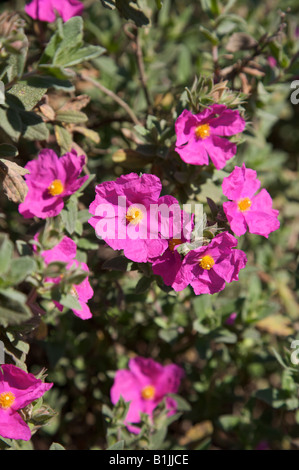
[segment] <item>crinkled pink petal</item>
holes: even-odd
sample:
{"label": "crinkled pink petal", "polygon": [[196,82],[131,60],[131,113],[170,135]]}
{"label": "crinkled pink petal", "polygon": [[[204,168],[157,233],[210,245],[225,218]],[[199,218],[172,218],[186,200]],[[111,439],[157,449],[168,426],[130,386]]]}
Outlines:
{"label": "crinkled pink petal", "polygon": [[32,218],[35,216],[41,219],[44,219],[57,216],[62,210],[64,206],[64,200],[60,197],[51,197],[48,195],[47,188],[46,188],[41,191],[38,187],[37,189],[34,182],[30,183],[27,183],[29,189],[26,197],[24,202],[19,205],[18,209],[20,214],[25,218]]}
{"label": "crinkled pink petal", "polygon": [[10,364],[3,364],[0,369],[0,393],[10,391],[15,395],[15,400],[10,409],[15,411],[23,408],[33,401],[39,398],[54,385],[51,383],[45,383],[38,379],[32,374],[28,373],[17,367]]}
{"label": "crinkled pink petal", "polygon": [[215,271],[211,269],[208,273],[207,279],[205,279],[201,276],[192,280],[190,284],[193,288],[195,294],[198,295],[206,293],[207,294],[213,294],[219,292],[225,288],[225,282],[222,278],[217,275]]}
{"label": "crinkled pink petal", "polygon": [[150,358],[137,357],[129,360],[129,368],[138,380],[140,385],[142,388],[147,385],[154,383],[158,380],[163,372],[163,366]]}
{"label": "crinkled pink petal", "polygon": [[219,137],[216,135],[211,135],[211,136],[203,140],[203,145],[213,163],[217,169],[221,169],[225,166],[227,161],[233,157],[236,153],[236,144],[231,142],[225,138]]}
{"label": "crinkled pink petal", "polygon": [[37,19],[41,21],[52,22],[56,21],[56,13],[61,16],[64,22],[68,21],[72,17],[81,15],[83,11],[84,7],[82,3],[78,0],[32,0],[29,4],[25,6],[25,12],[34,19]]}
{"label": "crinkled pink petal", "polygon": [[245,128],[246,123],[237,110],[232,110],[227,108],[223,105],[214,105],[210,108],[216,113],[220,116],[213,118],[209,120],[210,129],[212,134],[220,136],[231,136],[242,132]]}
{"label": "crinkled pink petal", "polygon": [[52,0],[53,9],[58,11],[59,14],[62,18],[64,22],[68,21],[71,18],[75,16],[81,16],[83,12],[84,6],[79,0]]}
{"label": "crinkled pink petal", "polygon": [[156,394],[157,399],[166,395],[170,393],[175,394],[178,392],[181,381],[185,374],[184,370],[180,367],[174,364],[169,364],[164,367],[162,373],[159,378],[158,382],[155,382]]}
{"label": "crinkled pink petal", "polygon": [[52,0],[32,0],[31,3],[27,4],[25,7],[25,12],[31,17],[36,20],[37,19],[41,21],[53,22],[56,20],[56,16],[54,11],[53,9]]}
{"label": "crinkled pink petal", "polygon": [[23,440],[28,441],[31,439],[31,432],[29,427],[22,418],[17,411],[13,411],[12,409],[4,410],[0,408],[0,436],[7,439]]}
{"label": "crinkled pink petal", "polygon": [[68,262],[76,256],[77,246],[75,242],[69,237],[65,236],[56,246],[49,250],[44,250],[41,254],[44,259],[45,263],[48,264],[57,261],[64,262]]}
{"label": "crinkled pink petal", "polygon": [[244,215],[239,209],[237,203],[230,201],[228,201],[223,203],[223,208],[226,215],[228,221],[233,232],[238,236],[240,236],[244,234],[247,230],[247,225],[245,220]]}
{"label": "crinkled pink petal", "polygon": [[244,163],[241,168],[236,166],[232,173],[228,177],[224,178],[222,185],[223,193],[227,198],[234,201],[238,201],[242,199],[247,197],[251,199],[255,193],[260,187],[260,182],[257,178],[257,174],[255,170],[247,169]]}
{"label": "crinkled pink petal", "polygon": [[[176,279],[179,272],[182,264],[182,260],[180,254],[175,250],[172,252],[171,250],[167,249],[162,256],[158,258],[154,261],[152,265],[153,273],[156,275],[160,275],[163,279],[165,285],[169,286],[176,285],[177,283]],[[180,275],[178,281],[180,282]]]}
{"label": "crinkled pink petal", "polygon": [[204,141],[201,139],[197,139],[195,135],[191,134],[188,142],[186,145],[178,146],[177,145],[175,149],[185,163],[196,165],[209,165],[209,160],[207,151],[203,143]]}
{"label": "crinkled pink petal", "polygon": [[194,133],[195,128],[198,124],[197,117],[187,110],[184,110],[181,114],[177,119],[175,123],[175,130],[177,138],[176,143],[176,147],[180,147],[189,142],[191,133]]}

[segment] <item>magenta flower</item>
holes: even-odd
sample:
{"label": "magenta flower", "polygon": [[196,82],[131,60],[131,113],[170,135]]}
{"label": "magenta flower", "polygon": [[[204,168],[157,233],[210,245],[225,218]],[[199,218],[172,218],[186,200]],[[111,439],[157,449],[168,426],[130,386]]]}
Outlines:
{"label": "magenta flower", "polygon": [[238,279],[239,271],[245,267],[247,260],[245,253],[238,249],[234,249],[237,245],[237,241],[229,232],[224,232],[217,235],[207,246],[203,246],[189,252],[184,258],[180,272],[181,281],[176,290],[181,290],[190,284],[193,288],[196,295],[207,293],[212,294],[223,290],[227,281],[229,283]]}
{"label": "magenta flower", "polygon": [[237,317],[237,313],[236,312],[232,312],[234,313],[231,313],[225,321],[226,324],[231,326],[232,325],[234,324]]}
{"label": "magenta flower", "polygon": [[[147,174],[140,176],[134,173],[118,177],[116,181],[108,181],[96,186],[96,197],[89,207],[90,213],[95,215],[88,221],[95,229],[98,237],[104,239],[107,244],[115,250],[124,250],[125,257],[136,262],[147,262],[163,253],[168,246],[168,242],[160,236],[159,230],[164,223],[159,214],[155,209],[163,202],[163,198],[159,198],[162,187],[160,180],[155,175]],[[169,219],[168,214],[165,214],[165,221]]]}
{"label": "magenta flower", "polygon": [[175,122],[175,130],[177,137],[176,146],[175,150],[186,163],[197,165],[205,165],[209,164],[209,156],[217,169],[222,169],[225,165],[227,160],[231,159],[236,154],[236,144],[222,137],[234,135],[243,131],[246,123],[237,110],[233,110],[229,109],[224,105],[213,104],[211,107],[206,109],[200,113],[195,115],[185,109]]}
{"label": "magenta flower", "polygon": [[36,20],[44,21],[49,22],[54,22],[57,15],[61,16],[64,22],[75,16],[79,16],[82,14],[84,7],[82,3],[78,0],[33,0],[25,6],[25,12],[31,17]]}
{"label": "magenta flower", "polygon": [[268,55],[267,60],[268,63],[271,68],[275,68],[277,66],[277,62],[275,58],[273,56],[269,56]]}
{"label": "magenta flower", "polygon": [[29,427],[22,418],[18,411],[22,409],[40,397],[53,386],[53,383],[45,383],[38,379],[31,373],[27,373],[21,369],[11,364],[0,365],[0,435],[5,438],[19,440],[19,439],[27,441],[31,439],[31,432]]}
{"label": "magenta flower", "polygon": [[[133,423],[140,423],[140,413],[148,414],[152,419],[154,410],[161,401],[166,397],[166,404],[170,414],[173,414],[177,408],[176,403],[171,397],[167,397],[168,394],[174,394],[178,392],[180,382],[184,375],[184,372],[182,368],[174,364],[163,366],[156,362],[150,358],[137,357],[129,361],[129,370],[120,370],[116,372],[114,383],[111,389],[111,402],[116,405],[122,395],[125,402],[131,402],[124,424]],[[128,425],[128,428],[131,432],[138,433],[140,428]]]}
{"label": "magenta flower", "polygon": [[19,212],[26,218],[38,217],[42,219],[58,215],[64,207],[64,199],[77,191],[88,178],[88,176],[78,178],[85,163],[85,156],[77,156],[77,153],[73,150],[58,158],[54,151],[49,149],[44,149],[39,154],[38,159],[28,162],[24,167],[31,172],[25,175],[26,182],[29,189],[24,202],[19,205]]}
{"label": "magenta flower", "polygon": [[256,176],[256,171],[246,168],[244,163],[242,167],[236,167],[230,175],[223,180],[222,188],[224,195],[232,201],[224,202],[223,207],[225,214],[233,232],[238,236],[242,235],[246,232],[247,228],[250,233],[261,235],[267,238],[271,232],[277,230],[280,224],[277,218],[279,211],[272,209],[272,200],[268,192],[263,188],[258,194],[254,195],[260,187],[260,182]]}
{"label": "magenta flower", "polygon": [[[74,259],[76,255],[76,243],[68,237],[66,235],[57,246],[49,250],[45,250],[40,253],[47,265],[56,261],[67,263],[66,270],[79,267],[85,272],[89,273],[88,266],[82,262],[81,263]],[[92,314],[87,304],[88,300],[92,298],[94,293],[87,276],[80,284],[72,286],[71,293],[79,303],[82,309],[74,309],[72,310],[75,315],[84,320],[91,318]],[[51,282],[57,284],[61,283],[62,276],[54,278],[49,277],[44,280],[47,282]],[[54,301],[57,308],[61,311],[63,310],[63,306],[59,302]]]}
{"label": "magenta flower", "polygon": [[[175,229],[175,223],[170,223],[169,239],[167,240],[168,246],[164,253],[152,261],[152,270],[155,275],[161,275],[166,286],[172,286],[175,290],[180,287],[181,277],[181,268],[183,260],[182,256],[177,250],[178,246],[190,240],[194,224],[193,221],[193,217],[181,210],[180,211],[181,220],[180,233],[174,233],[173,229]],[[173,204],[178,204],[177,200],[171,196],[166,196],[161,198],[162,201],[170,206]],[[171,217],[170,222],[174,221]]]}

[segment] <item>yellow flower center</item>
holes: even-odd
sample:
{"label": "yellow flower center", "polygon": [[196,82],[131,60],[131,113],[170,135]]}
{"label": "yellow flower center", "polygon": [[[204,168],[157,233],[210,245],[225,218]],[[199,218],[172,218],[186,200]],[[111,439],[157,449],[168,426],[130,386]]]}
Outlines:
{"label": "yellow flower center", "polygon": [[10,392],[4,392],[0,394],[0,408],[5,409],[7,409],[11,407],[15,400],[15,396],[12,392],[8,391]]}
{"label": "yellow flower center", "polygon": [[78,300],[79,299],[79,295],[75,287],[76,286],[72,286],[71,291],[70,289],[70,294]]}
{"label": "yellow flower center", "polygon": [[169,246],[169,248],[173,253],[175,246],[179,245],[183,243],[181,239],[177,239],[176,238],[169,240],[168,244]]}
{"label": "yellow flower center", "polygon": [[132,224],[135,225],[139,224],[141,220],[142,220],[144,215],[142,211],[139,208],[132,206],[128,209],[126,216],[127,221]]}
{"label": "yellow flower center", "polygon": [[148,385],[142,389],[141,394],[142,398],[146,400],[150,400],[154,398],[155,392],[155,387],[151,385]]}
{"label": "yellow flower center", "polygon": [[61,181],[62,180],[54,180],[48,188],[48,191],[51,196],[57,196],[61,194],[64,190],[64,187]]}
{"label": "yellow flower center", "polygon": [[199,138],[204,139],[210,136],[210,128],[209,124],[204,124],[196,127],[195,132],[196,137]]}
{"label": "yellow flower center", "polygon": [[238,207],[241,212],[247,211],[251,206],[252,203],[251,200],[247,197],[238,202]]}
{"label": "yellow flower center", "polygon": [[214,266],[215,262],[213,258],[209,255],[207,255],[205,256],[199,260],[199,263],[200,267],[206,270],[209,270]]}

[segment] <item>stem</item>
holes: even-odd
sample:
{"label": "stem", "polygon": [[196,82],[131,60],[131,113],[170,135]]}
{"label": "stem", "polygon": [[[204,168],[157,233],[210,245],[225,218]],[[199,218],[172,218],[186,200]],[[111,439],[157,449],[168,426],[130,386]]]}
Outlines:
{"label": "stem", "polygon": [[88,82],[92,84],[99,89],[104,93],[111,98],[125,110],[135,124],[136,125],[141,125],[142,127],[142,124],[138,119],[133,111],[125,101],[124,101],[117,95],[112,91],[108,89],[103,85],[99,82],[88,76],[83,72],[84,73],[78,74],[79,78]]}

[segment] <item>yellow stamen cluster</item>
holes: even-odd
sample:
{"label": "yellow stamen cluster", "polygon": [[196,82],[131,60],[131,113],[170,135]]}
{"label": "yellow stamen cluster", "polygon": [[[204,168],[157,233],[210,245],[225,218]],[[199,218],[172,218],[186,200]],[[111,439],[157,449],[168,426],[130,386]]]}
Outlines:
{"label": "yellow stamen cluster", "polygon": [[15,400],[15,396],[12,392],[8,391],[9,392],[4,392],[0,394],[0,408],[5,409],[7,409],[11,407]]}
{"label": "yellow stamen cluster", "polygon": [[64,189],[64,187],[61,181],[62,180],[54,180],[48,188],[48,191],[51,196],[57,196],[63,193]]}
{"label": "yellow stamen cluster", "polygon": [[70,294],[78,300],[79,299],[79,295],[75,287],[73,285],[70,292]]}
{"label": "yellow stamen cluster", "polygon": [[141,394],[142,398],[146,400],[150,400],[154,398],[155,394],[155,387],[151,385],[148,385],[142,389]]}
{"label": "yellow stamen cluster", "polygon": [[209,255],[207,255],[205,256],[199,260],[199,263],[200,267],[206,270],[209,270],[214,266],[215,262],[213,258]]}
{"label": "yellow stamen cluster", "polygon": [[138,207],[130,206],[128,210],[126,216],[126,220],[134,225],[135,225],[139,224],[141,220],[142,220],[144,215],[142,211]]}
{"label": "yellow stamen cluster", "polygon": [[210,136],[210,128],[209,124],[204,124],[196,127],[195,132],[196,137],[199,138],[204,139]]}
{"label": "yellow stamen cluster", "polygon": [[248,211],[246,210],[250,209],[252,203],[250,199],[247,197],[238,202],[238,207],[241,212]]}

